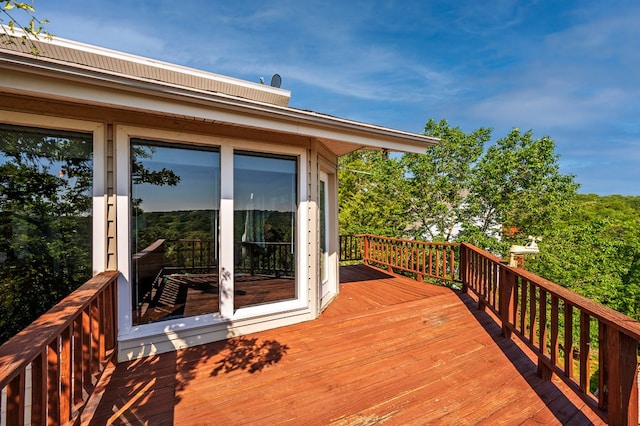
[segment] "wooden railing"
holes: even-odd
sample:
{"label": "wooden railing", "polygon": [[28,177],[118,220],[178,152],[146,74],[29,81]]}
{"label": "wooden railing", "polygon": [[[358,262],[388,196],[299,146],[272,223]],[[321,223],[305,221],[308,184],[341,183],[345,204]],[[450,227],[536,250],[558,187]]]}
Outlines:
{"label": "wooden railing", "polygon": [[537,358],[538,375],[549,380],[554,373],[563,380],[588,403],[597,408],[607,422],[613,425],[638,424],[638,348],[640,340],[640,323],[523,269],[510,267],[501,259],[470,244],[440,243],[422,242],[366,235],[340,237],[340,260],[357,260],[359,253],[364,263],[397,272],[408,273],[421,281],[425,278],[460,281],[464,292],[473,291],[481,309],[490,309],[499,320],[505,337],[515,336],[531,349]]}
{"label": "wooden railing", "polygon": [[407,240],[365,234],[361,236],[363,240],[363,260],[366,264],[385,267],[390,272],[397,272],[401,271],[415,276],[418,281],[422,281],[427,278],[451,281],[457,281],[456,271],[457,267],[456,254],[460,245],[456,243],[444,243]]}
{"label": "wooden railing", "polygon": [[243,254],[236,261],[236,270],[252,275],[257,274],[261,274],[272,275],[278,277],[295,275],[295,251],[292,243],[288,242],[243,242],[238,244],[242,248],[238,252]]}
{"label": "wooden railing", "polygon": [[364,250],[364,244],[363,246],[364,239],[364,235],[339,235],[339,262],[346,262],[359,261],[363,260]]}
{"label": "wooden railing", "polygon": [[101,273],[91,279],[26,328],[0,347],[0,388],[6,395],[6,416],[1,422],[6,425],[41,424],[53,424],[76,423],[105,366],[116,351],[116,334],[117,326],[116,305],[117,271]]}
{"label": "wooden railing", "polygon": [[640,337],[640,323],[624,315],[603,306],[523,269],[509,267],[499,258],[468,244],[463,244],[460,251],[461,275],[464,290],[470,290],[477,296],[480,309],[488,307],[501,320],[504,337],[515,335],[537,355],[538,373],[541,377],[548,378],[554,373],[562,379],[589,403],[601,409],[611,425],[638,425],[638,365],[637,356]]}

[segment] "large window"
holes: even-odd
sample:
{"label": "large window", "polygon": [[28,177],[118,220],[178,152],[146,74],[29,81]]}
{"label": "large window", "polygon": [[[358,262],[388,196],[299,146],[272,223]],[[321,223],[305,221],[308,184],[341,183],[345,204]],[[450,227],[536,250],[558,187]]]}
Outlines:
{"label": "large window", "polygon": [[131,143],[131,206],[132,228],[132,296],[134,324],[138,324],[218,312],[219,300],[218,263],[219,259],[218,232],[220,189],[220,155],[218,150],[134,139]]}
{"label": "large window", "polygon": [[92,274],[92,203],[93,181],[93,138],[91,133],[77,133],[26,127],[0,125],[0,344],[9,338],[90,278]]}
{"label": "large window", "polygon": [[296,230],[297,194],[297,161],[296,157],[263,155],[236,150],[234,157],[234,250],[235,257],[234,278],[234,308],[292,299],[296,299],[296,247],[295,240]]}
{"label": "large window", "polygon": [[[149,131],[154,137],[129,136],[130,252],[131,326],[181,319],[175,323],[186,327],[223,321],[227,318],[275,313],[279,310],[305,306],[304,289],[297,276],[300,258],[298,219],[300,196],[299,151],[294,155],[261,152],[264,146],[238,141],[220,140],[194,135],[192,140],[188,135]],[[142,133],[144,129],[123,128],[120,134]],[[161,142],[164,137],[177,142]],[[141,332],[158,329],[145,327]]]}

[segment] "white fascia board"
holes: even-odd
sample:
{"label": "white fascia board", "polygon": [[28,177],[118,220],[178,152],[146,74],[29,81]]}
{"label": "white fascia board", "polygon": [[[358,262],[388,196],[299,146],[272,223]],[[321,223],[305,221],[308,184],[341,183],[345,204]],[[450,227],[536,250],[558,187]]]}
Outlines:
{"label": "white fascia board", "polygon": [[439,139],[421,135],[290,108],[242,99],[218,93],[214,93],[172,85],[119,76],[80,67],[70,67],[65,64],[42,63],[30,58],[20,58],[16,61],[7,60],[0,54],[0,88],[15,93],[25,93],[41,97],[68,100],[76,103],[109,106],[174,116],[181,116],[256,128],[260,128],[321,139],[328,139],[376,149],[421,153],[429,146],[437,143]]}

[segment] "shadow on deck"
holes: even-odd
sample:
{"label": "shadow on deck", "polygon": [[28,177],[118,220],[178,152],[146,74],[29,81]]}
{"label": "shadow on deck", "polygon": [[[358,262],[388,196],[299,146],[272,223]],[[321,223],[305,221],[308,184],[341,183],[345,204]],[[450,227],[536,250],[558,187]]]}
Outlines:
{"label": "shadow on deck", "polygon": [[361,265],[341,268],[341,294],[317,320],[121,364],[109,369],[101,400],[87,411],[95,412],[91,424],[329,424],[340,425],[363,424],[520,424],[529,422],[551,424],[602,424],[602,420],[559,380],[545,381],[537,377],[535,364],[524,349],[500,335],[500,328],[487,313],[478,310],[472,298],[449,289],[391,276]]}

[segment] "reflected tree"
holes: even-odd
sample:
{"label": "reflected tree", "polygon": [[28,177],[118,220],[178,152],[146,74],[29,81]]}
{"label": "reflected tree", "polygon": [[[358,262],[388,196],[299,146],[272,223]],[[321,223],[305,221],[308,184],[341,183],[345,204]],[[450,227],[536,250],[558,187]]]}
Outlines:
{"label": "reflected tree", "polygon": [[0,341],[5,341],[91,277],[92,240],[86,236],[91,235],[92,141],[90,135],[76,134],[53,135],[35,130],[16,128],[0,128]]}

